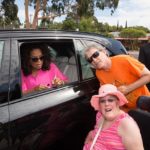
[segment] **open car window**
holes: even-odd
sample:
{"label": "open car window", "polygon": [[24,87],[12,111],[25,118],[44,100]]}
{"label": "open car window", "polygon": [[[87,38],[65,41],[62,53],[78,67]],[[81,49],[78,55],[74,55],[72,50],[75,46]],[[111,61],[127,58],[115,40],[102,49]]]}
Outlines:
{"label": "open car window", "polygon": [[[33,45],[39,43],[41,44],[39,45],[43,45],[47,46],[49,55],[51,56],[51,63],[55,64],[61,73],[65,75],[67,78],[68,79],[66,83],[65,81],[64,87],[66,85],[75,82],[79,81],[78,80],[78,74],[76,58],[74,44],[73,45],[73,40],[69,39],[50,39],[48,40],[40,41],[42,40],[31,41],[22,41],[20,44],[21,63],[21,64],[25,63],[24,56],[26,54],[28,47],[28,46]],[[53,81],[51,79],[49,84],[51,85]],[[21,68],[22,71],[21,72],[23,75],[23,69]],[[48,88],[50,89],[50,90],[54,88],[52,87]],[[59,86],[59,87],[63,87],[63,86]],[[23,78],[22,81],[23,83]]]}

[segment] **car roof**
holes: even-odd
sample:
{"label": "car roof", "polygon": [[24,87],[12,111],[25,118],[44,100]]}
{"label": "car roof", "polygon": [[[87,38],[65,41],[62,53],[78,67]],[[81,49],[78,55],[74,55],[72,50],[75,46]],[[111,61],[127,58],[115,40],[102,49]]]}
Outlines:
{"label": "car roof", "polygon": [[19,38],[42,37],[54,37],[65,38],[82,38],[94,39],[96,40],[109,50],[112,51],[113,51],[114,55],[120,53],[121,50],[123,54],[124,53],[128,53],[127,52],[124,46],[118,41],[114,39],[106,37],[100,34],[96,33],[85,32],[73,31],[56,30],[38,29],[7,29],[5,30],[0,30],[0,37],[7,38]]}
{"label": "car roof", "polygon": [[45,35],[47,33],[51,34],[50,33],[54,36],[61,35],[63,35],[64,34],[68,36],[72,36],[73,35],[75,37],[80,35],[81,36],[86,36],[84,35],[92,36],[96,36],[105,37],[99,34],[87,32],[72,31],[56,30],[52,30],[38,29],[39,30],[33,29],[7,29],[5,30],[0,30],[0,36],[3,35],[10,34],[10,36],[14,36],[13,37],[18,35],[19,36],[34,36],[32,35],[34,32],[35,36],[36,34],[40,34],[42,37],[43,33]]}

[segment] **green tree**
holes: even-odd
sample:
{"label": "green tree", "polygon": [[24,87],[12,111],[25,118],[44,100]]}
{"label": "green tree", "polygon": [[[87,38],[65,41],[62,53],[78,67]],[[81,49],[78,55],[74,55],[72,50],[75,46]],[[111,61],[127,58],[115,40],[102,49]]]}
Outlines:
{"label": "green tree", "polygon": [[150,32],[150,30],[148,28],[141,26],[135,26],[131,27],[127,27],[130,28],[140,30],[142,30],[147,33]]}
{"label": "green tree", "polygon": [[89,32],[93,32],[98,33],[99,31],[98,30],[98,26],[97,28],[95,19],[92,18],[94,17],[84,18],[85,17],[81,18],[80,24],[79,25],[79,29],[80,31]]}
{"label": "green tree", "polygon": [[131,28],[129,28],[122,30],[120,33],[120,37],[129,38],[134,38],[145,37],[146,36],[146,32],[142,30],[135,29]]}
{"label": "green tree", "polygon": [[120,32],[120,37],[127,38],[129,39],[127,39],[129,43],[130,46],[131,44],[130,49],[133,50],[138,50],[138,42],[139,42],[138,38],[142,37],[146,37],[146,32],[145,31],[132,28],[128,28],[123,30]]}
{"label": "green tree", "polygon": [[71,18],[69,19],[65,19],[67,20],[63,21],[62,28],[64,30],[76,30],[77,26],[76,22],[72,19]]}
{"label": "green tree", "polygon": [[[107,8],[111,9],[111,13],[113,13],[117,7],[119,2],[119,0],[50,0],[25,0],[25,12],[26,24],[26,28],[30,28],[29,16],[29,12],[28,7],[29,5],[34,7],[35,11],[33,17],[33,22],[31,23],[31,27],[35,29],[38,24],[38,20],[40,19],[45,21],[49,19],[50,20],[52,21],[56,17],[63,15],[70,15],[76,22],[80,22],[80,20],[83,16],[85,18],[92,17],[94,14],[94,10],[96,7],[103,10],[103,9]],[[39,14],[41,11],[42,16],[40,17],[39,18]]]}
{"label": "green tree", "polygon": [[77,4],[77,14],[79,18],[84,17],[92,17],[94,14],[94,1],[92,0],[76,0]]}
{"label": "green tree", "polygon": [[128,28],[127,20],[126,19],[125,28]]}
{"label": "green tree", "polygon": [[96,0],[96,7],[100,8],[102,10],[106,9],[104,8],[109,8],[111,10],[111,14],[113,14],[117,7],[119,3],[119,0]]}
{"label": "green tree", "polygon": [[109,8],[111,10],[111,14],[113,14],[113,13],[117,7],[119,2],[119,0],[76,0],[76,5],[72,6],[72,11],[69,13],[68,14],[69,17],[71,17],[76,20],[77,23],[79,23],[82,17],[86,18],[93,17],[94,13],[94,9],[97,8],[103,10],[106,8]]}
{"label": "green tree", "polygon": [[15,0],[3,0],[1,3],[1,15],[4,16],[0,18],[1,20],[2,22],[3,20],[3,26],[7,27],[11,27],[12,28],[17,27],[15,28],[19,27],[20,23],[18,16],[17,18],[18,11],[18,7],[15,3],[14,4]]}

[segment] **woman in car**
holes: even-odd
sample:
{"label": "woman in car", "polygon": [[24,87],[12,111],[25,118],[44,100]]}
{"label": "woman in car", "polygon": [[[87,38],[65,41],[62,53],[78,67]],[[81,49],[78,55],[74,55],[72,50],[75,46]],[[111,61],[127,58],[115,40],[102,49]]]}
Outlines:
{"label": "woman in car", "polygon": [[118,55],[113,57],[109,57],[107,53],[105,48],[103,46],[99,47],[97,47],[94,45],[92,45],[85,50],[85,56],[89,63],[93,64],[92,65],[96,70],[96,75],[101,85],[108,83],[116,85],[119,90],[120,91],[125,95],[128,100],[128,104],[127,104],[123,107],[125,111],[127,111],[136,107],[137,98],[142,95],[150,95],[150,93],[146,86],[146,84],[150,82],[150,71],[146,68],[144,64],[140,63],[139,61],[132,57],[128,55]]}
{"label": "woman in car", "polygon": [[62,73],[60,71],[55,64],[51,62],[51,60],[50,51],[46,45],[42,44],[33,43],[33,44],[26,46],[25,45],[22,49],[22,86],[23,94],[27,94],[32,92],[47,89],[52,87],[56,87],[65,84],[63,83],[68,81],[67,77]]}
{"label": "woman in car", "polygon": [[85,146],[84,144],[83,150],[144,150],[141,136],[140,131],[135,121],[126,113],[120,109],[120,106],[122,106],[128,102],[126,98],[117,88],[117,87],[111,84],[105,84],[100,87],[98,95],[96,95],[92,96],[91,101],[91,105],[97,112],[98,110],[96,117],[96,124],[93,130],[90,131],[85,141]]}

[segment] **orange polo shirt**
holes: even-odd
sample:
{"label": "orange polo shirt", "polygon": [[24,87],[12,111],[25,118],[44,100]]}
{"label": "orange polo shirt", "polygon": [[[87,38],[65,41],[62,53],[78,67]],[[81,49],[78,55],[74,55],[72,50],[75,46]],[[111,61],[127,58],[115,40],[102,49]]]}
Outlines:
{"label": "orange polo shirt", "polygon": [[[106,71],[102,70],[96,70],[96,75],[98,79],[100,82],[100,84],[104,84],[108,83],[113,84],[118,87],[118,86],[131,84],[132,83],[139,79],[141,77],[141,73],[143,70],[145,66],[144,65],[134,58],[128,55],[116,55],[118,56],[110,57],[110,58],[112,62],[112,66],[110,70]],[[136,108],[136,102],[138,97],[142,95],[150,95],[150,93],[145,84],[144,86],[140,87],[126,95],[126,97],[128,100],[128,104],[125,105],[128,107],[128,109],[135,108]]]}

